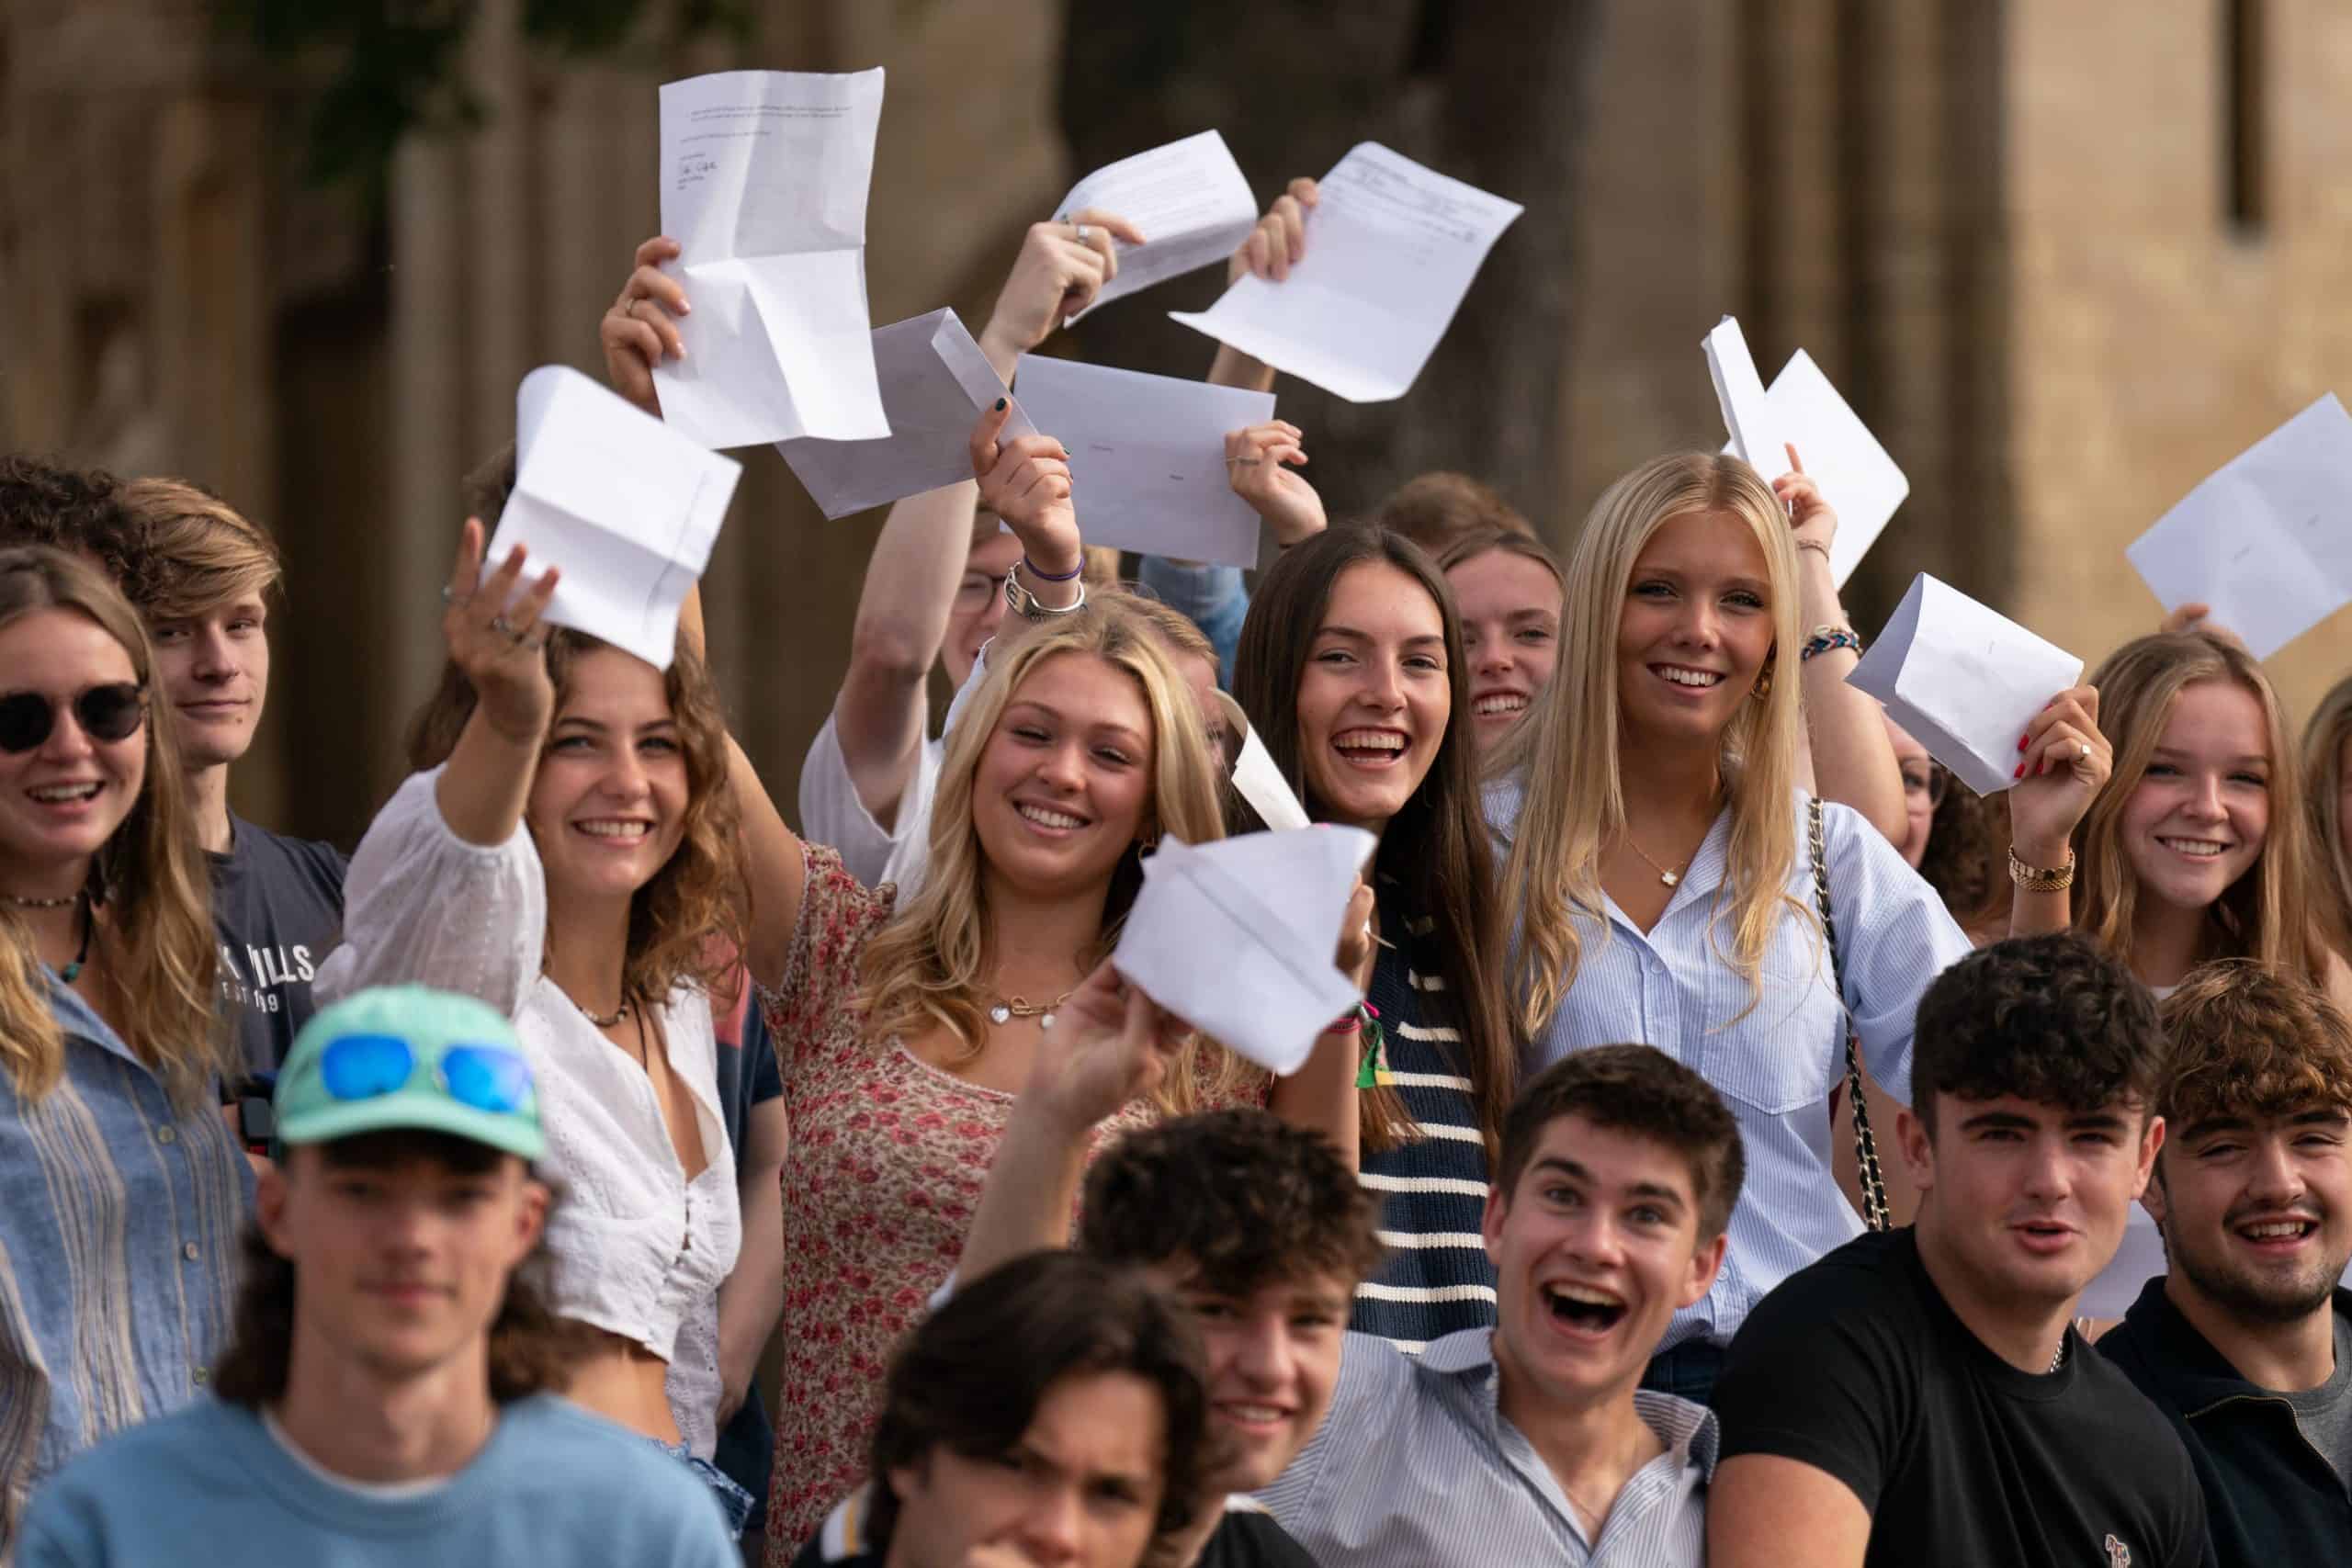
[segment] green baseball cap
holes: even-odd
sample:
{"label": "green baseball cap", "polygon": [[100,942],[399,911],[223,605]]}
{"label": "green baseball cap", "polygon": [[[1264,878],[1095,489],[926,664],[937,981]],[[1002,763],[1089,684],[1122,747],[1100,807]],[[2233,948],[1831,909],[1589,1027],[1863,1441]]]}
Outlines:
{"label": "green baseball cap", "polygon": [[509,1019],[477,998],[413,985],[366,989],[318,1011],[300,1030],[277,1078],[274,1101],[277,1140],[289,1147],[390,1130],[433,1131],[470,1140],[536,1162],[546,1147],[532,1073]]}

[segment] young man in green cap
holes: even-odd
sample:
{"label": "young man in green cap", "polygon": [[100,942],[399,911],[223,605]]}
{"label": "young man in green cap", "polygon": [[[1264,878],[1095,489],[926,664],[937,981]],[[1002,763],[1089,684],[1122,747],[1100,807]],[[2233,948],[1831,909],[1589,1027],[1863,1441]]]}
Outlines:
{"label": "young man in green cap", "polygon": [[276,1105],[282,1159],[263,1178],[232,1346],[212,1375],[214,1399],[119,1436],[68,1464],[32,1501],[18,1546],[19,1568],[113,1568],[117,1565],[333,1562],[344,1568],[432,1562],[438,1568],[511,1568],[514,1563],[730,1568],[739,1562],[708,1490],[651,1446],[556,1397],[568,1374],[565,1336],[537,1287],[549,1193],[529,1169],[545,1150],[531,1072],[506,1020],[482,1003],[417,987],[366,990],[318,1013],[300,1033],[278,1078]]}

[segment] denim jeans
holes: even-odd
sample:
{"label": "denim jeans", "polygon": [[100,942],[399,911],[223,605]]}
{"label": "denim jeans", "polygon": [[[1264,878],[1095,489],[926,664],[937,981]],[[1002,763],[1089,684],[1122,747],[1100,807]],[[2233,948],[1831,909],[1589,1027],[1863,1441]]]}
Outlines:
{"label": "denim jeans", "polygon": [[708,1461],[693,1456],[687,1444],[682,1441],[673,1445],[650,1437],[645,1440],[687,1467],[710,1490],[726,1520],[730,1539],[740,1539],[755,1501],[752,1495]]}

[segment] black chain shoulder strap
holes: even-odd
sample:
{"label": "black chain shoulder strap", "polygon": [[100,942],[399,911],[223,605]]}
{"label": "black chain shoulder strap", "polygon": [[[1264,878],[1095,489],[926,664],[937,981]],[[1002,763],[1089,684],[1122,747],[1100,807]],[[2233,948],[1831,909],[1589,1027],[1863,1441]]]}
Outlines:
{"label": "black chain shoulder strap", "polygon": [[1857,1044],[1845,998],[1826,864],[1822,801],[1816,795],[1808,800],[1808,825],[1815,895],[1839,1004],[1839,1020],[1844,1036],[1848,1094],[1852,1105],[1854,1134],[1867,1224],[1872,1232],[1891,1229],[1891,1214],[1873,1134],[1869,1121]]}

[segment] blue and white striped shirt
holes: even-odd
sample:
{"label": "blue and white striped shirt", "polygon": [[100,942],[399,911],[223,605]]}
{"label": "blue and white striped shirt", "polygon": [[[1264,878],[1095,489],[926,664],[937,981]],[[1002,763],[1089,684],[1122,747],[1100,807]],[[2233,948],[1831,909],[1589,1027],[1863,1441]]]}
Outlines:
{"label": "blue and white striped shirt", "polygon": [[1526,1438],[1498,1412],[1498,1376],[1487,1329],[1472,1329],[1439,1338],[1417,1359],[1368,1335],[1348,1334],[1334,1399],[1314,1439],[1260,1497],[1287,1531],[1320,1563],[1357,1568],[1493,1568],[1501,1564],[1562,1563],[1576,1568],[1696,1568],[1704,1559],[1704,1492],[1716,1460],[1718,1434],[1712,1412],[1672,1395],[1645,1391],[1634,1393],[1634,1408],[1666,1450],[1630,1477],[1609,1506],[1597,1539],[1589,1540],[1563,1488]]}
{"label": "blue and white striped shirt", "polygon": [[[1719,897],[1726,903],[1730,811],[1718,817],[1657,924],[1646,935],[1611,902],[1606,923],[1574,913],[1581,964],[1562,1004],[1532,1043],[1532,1072],[1581,1048],[1617,1043],[1650,1043],[1702,1074],[1724,1097],[1739,1124],[1747,1176],[1729,1224],[1727,1254],[1709,1295],[1674,1318],[1659,1348],[1696,1340],[1726,1346],[1757,1302],[1782,1280],[1858,1235],[1862,1227],[1833,1172],[1828,1095],[1844,1078],[1844,1032],[1815,908],[1804,795],[1792,796],[1797,846],[1785,891],[1792,901],[1762,959],[1760,998],[1721,953],[1730,933],[1714,922]],[[1829,884],[1848,1002],[1870,1074],[1894,1098],[1907,1104],[1917,1000],[1934,976],[1972,950],[1937,895],[1857,811],[1828,803],[1823,812]],[[1504,780],[1487,790],[1487,818],[1506,838],[1521,803],[1517,781]]]}

